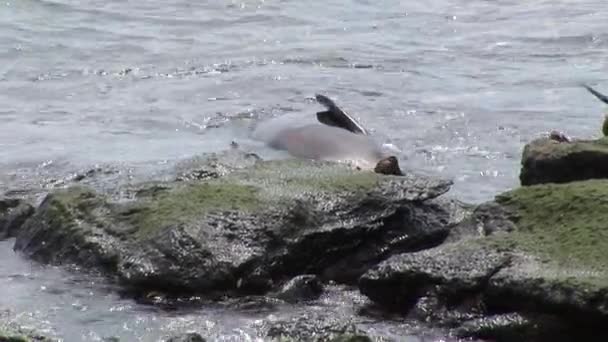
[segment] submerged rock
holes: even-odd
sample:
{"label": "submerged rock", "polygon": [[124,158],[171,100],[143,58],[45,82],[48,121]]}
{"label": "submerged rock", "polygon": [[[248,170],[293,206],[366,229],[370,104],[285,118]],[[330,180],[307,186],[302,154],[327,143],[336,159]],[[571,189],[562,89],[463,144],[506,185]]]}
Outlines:
{"label": "submerged rock", "polygon": [[320,342],[373,341],[364,331],[357,327],[356,323],[335,315],[324,313],[312,312],[287,319],[267,322],[267,336],[274,341],[303,341]]}
{"label": "submerged rock", "polygon": [[0,312],[0,341],[3,342],[58,342],[58,340],[45,336],[34,330],[25,328],[14,322],[11,319],[8,312]]}
{"label": "submerged rock", "polygon": [[429,201],[449,190],[450,182],[413,176],[395,177],[353,170],[341,164],[300,160],[257,162],[247,168],[232,171],[220,177],[199,181],[158,182],[138,188],[135,196],[120,200],[96,192],[85,187],[72,187],[49,194],[18,232],[15,248],[34,259],[55,264],[74,263],[116,276],[122,284],[139,292],[153,290],[175,293],[199,293],[224,292],[261,293],[269,290],[279,283],[298,274],[319,274],[325,279],[354,280],[370,266],[394,253],[420,249],[439,244],[446,236],[455,218],[453,204]]}
{"label": "submerged rock", "polygon": [[[603,324],[608,320],[608,251],[608,180],[590,180],[565,184],[546,184],[520,188],[497,196],[495,201],[482,205],[475,211],[471,220],[465,221],[454,230],[460,239],[450,239],[443,245],[424,251],[393,256],[362,276],[359,283],[361,291],[375,302],[387,308],[411,314],[424,298],[433,297],[439,301],[434,307],[440,307],[451,313],[464,307],[466,312],[479,313],[486,318],[497,313],[519,313],[525,315],[530,324],[517,320],[501,320],[500,324],[488,325],[483,334],[492,335],[491,326],[503,334],[535,334],[540,341],[559,337],[559,332],[567,331],[579,337],[590,331],[603,338],[608,336]],[[462,315],[459,323],[452,320],[444,320],[453,326],[475,319],[475,315]],[[563,330],[548,329],[546,324],[557,321]],[[550,320],[543,319],[548,315],[555,318]]]}
{"label": "submerged rock", "polygon": [[319,278],[315,275],[301,275],[292,279],[282,286],[281,288],[274,296],[289,303],[296,303],[302,301],[306,301],[318,298],[322,294],[323,286]]}
{"label": "submerged rock", "polygon": [[34,212],[33,206],[20,199],[12,198],[0,198],[0,240],[12,237],[14,237],[18,230],[28,217],[30,217]]}
{"label": "submerged rock", "polygon": [[597,140],[576,140],[571,142],[563,143],[547,138],[534,140],[525,146],[523,153],[520,180],[522,185],[531,185],[545,183],[562,183],[580,180],[603,178],[608,178],[608,139],[604,138]]}
{"label": "submerged rock", "polygon": [[202,336],[197,333],[188,333],[181,335],[172,337],[166,340],[166,342],[204,342],[206,341]]}

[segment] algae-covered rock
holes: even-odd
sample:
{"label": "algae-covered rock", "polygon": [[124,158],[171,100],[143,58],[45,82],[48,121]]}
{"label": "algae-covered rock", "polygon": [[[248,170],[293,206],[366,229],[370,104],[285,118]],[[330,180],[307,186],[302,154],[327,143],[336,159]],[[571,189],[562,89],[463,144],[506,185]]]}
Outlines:
{"label": "algae-covered rock", "polygon": [[14,198],[0,198],[0,240],[15,236],[17,231],[25,221],[29,217],[34,213],[34,209],[32,205],[20,199]]}
{"label": "algae-covered rock", "polygon": [[597,140],[577,140],[570,142],[559,142],[546,138],[533,141],[526,145],[523,152],[520,179],[522,185],[531,185],[545,183],[562,183],[580,180],[603,178],[608,178],[608,137]]}
{"label": "algae-covered rock", "polygon": [[[495,248],[510,251],[513,256],[512,262],[491,278],[487,289],[489,300],[493,305],[519,309],[533,309],[540,306],[544,311],[562,315],[571,315],[575,320],[581,317],[603,319],[608,318],[608,255],[606,251],[608,246],[608,180],[590,180],[559,185],[549,184],[517,189],[497,197],[497,202],[512,213],[512,220],[516,222],[517,230],[510,234],[497,235],[490,238],[485,242]],[[509,301],[510,296],[521,300],[517,304]]]}
{"label": "algae-covered rock", "polygon": [[[247,168],[232,171],[222,176],[201,181],[155,182],[140,186],[135,195],[126,200],[116,200],[83,187],[74,187],[50,193],[19,231],[14,248],[35,259],[56,264],[75,263],[115,275],[124,285],[139,290],[159,290],[172,293],[221,291],[264,292],[285,279],[300,274],[320,274],[327,279],[355,279],[371,265],[397,252],[417,249],[438,244],[447,234],[457,215],[451,215],[453,206],[426,202],[446,192],[451,182],[412,176],[396,177],[354,170],[341,164],[300,160],[257,162]],[[351,267],[333,267],[339,264]]]}
{"label": "algae-covered rock", "polygon": [[[531,323],[494,324],[497,332],[505,336],[518,331],[527,333],[531,332],[521,327],[535,327],[537,333],[546,337],[556,332],[546,327],[548,321],[535,314],[551,315],[571,332],[580,333],[589,329],[599,330],[608,319],[608,228],[608,180],[590,180],[563,184],[547,184],[524,187],[499,195],[494,202],[483,204],[475,211],[471,220],[465,221],[455,229],[461,239],[448,242],[429,250],[394,256],[368,271],[360,280],[360,290],[382,306],[409,312],[423,298],[433,294],[441,302],[439,306],[450,309],[460,308],[464,302],[479,298],[477,309],[481,308],[484,315],[508,312],[536,315],[527,318]],[[483,334],[493,335],[487,328]]]}
{"label": "algae-covered rock", "polygon": [[235,150],[230,150],[222,153],[216,154],[197,156],[179,163],[175,166],[176,180],[180,181],[197,180],[201,180],[217,178],[224,176],[239,169],[255,165],[261,158],[253,153],[246,153]]}

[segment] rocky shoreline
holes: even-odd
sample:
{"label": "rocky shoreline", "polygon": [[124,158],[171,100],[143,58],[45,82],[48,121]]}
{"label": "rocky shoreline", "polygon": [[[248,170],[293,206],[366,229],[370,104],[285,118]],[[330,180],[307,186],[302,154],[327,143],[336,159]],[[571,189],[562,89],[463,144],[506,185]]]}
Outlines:
{"label": "rocky shoreline", "polygon": [[[447,329],[455,337],[488,339],[498,341],[567,341],[577,338],[606,339],[608,331],[602,324],[608,319],[608,228],[608,182],[604,154],[605,140],[561,142],[541,138],[527,145],[522,156],[521,187],[497,195],[494,200],[474,207],[445,196],[452,182],[415,175],[390,176],[355,170],[340,164],[299,160],[267,161],[235,150],[198,159],[177,168],[173,178],[136,183],[116,182],[111,173],[97,172],[69,180],[59,189],[50,191],[40,203],[27,196],[6,196],[0,199],[0,238],[15,237],[15,251],[40,262],[58,265],[76,264],[105,274],[137,299],[158,303],[193,294],[211,299],[259,296],[295,305],[318,297],[329,282],[356,288],[370,300],[360,308],[360,315],[382,319],[386,314]],[[268,330],[268,338],[289,340],[346,341],[374,340],[355,327],[347,328],[347,322],[328,323],[328,318],[286,322]],[[199,341],[203,337],[187,336],[173,341]]]}

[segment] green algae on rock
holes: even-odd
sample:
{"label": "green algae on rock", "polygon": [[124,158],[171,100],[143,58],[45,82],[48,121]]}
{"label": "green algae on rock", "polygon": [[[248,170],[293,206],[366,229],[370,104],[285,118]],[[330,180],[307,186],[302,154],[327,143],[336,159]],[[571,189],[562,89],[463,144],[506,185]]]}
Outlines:
{"label": "green algae on rock", "polygon": [[608,287],[608,220],[608,180],[591,180],[560,184],[547,184],[521,188],[497,196],[496,201],[511,212],[518,228],[516,232],[492,240],[512,244],[522,251],[536,256],[561,268],[568,268],[579,274],[578,278],[584,274],[607,276],[602,284]]}
{"label": "green algae on rock", "polygon": [[[496,201],[480,205],[471,218],[453,230],[459,238],[429,250],[393,256],[370,270],[360,278],[360,290],[376,302],[385,306],[407,311],[414,307],[417,301],[429,295],[437,296],[447,312],[474,298],[478,299],[486,315],[509,312],[525,314],[532,321],[523,325],[513,323],[511,332],[529,327],[537,333],[538,327],[549,320],[536,320],[539,315],[551,315],[568,331],[577,334],[600,327],[608,318],[608,245],[608,180],[590,180],[563,184],[544,184],[518,188],[497,196]],[[539,329],[545,334],[552,334],[552,329]],[[510,323],[499,328],[503,333]],[[484,327],[484,334],[492,334]]]}
{"label": "green algae on rock", "polygon": [[603,178],[608,178],[608,138],[603,138],[596,140],[577,140],[562,143],[546,138],[542,138],[533,141],[525,146],[522,158],[522,166],[520,176],[521,185],[530,185],[546,183],[563,183],[580,180]]}
{"label": "green algae on rock", "polygon": [[[257,162],[246,168],[232,170],[222,176],[193,181],[151,182],[134,187],[136,195],[121,199],[98,193],[85,187],[74,187],[50,193],[19,231],[14,248],[35,259],[56,264],[75,263],[116,276],[125,286],[141,291],[156,290],[172,293],[205,293],[219,291],[263,292],[286,279],[299,274],[320,274],[329,279],[355,279],[372,264],[396,252],[440,243],[447,233],[452,220],[452,206],[425,202],[447,192],[452,182],[408,175],[401,178],[354,170],[342,164],[301,160]],[[408,233],[407,239],[419,240],[415,246],[393,243],[394,238]],[[350,264],[357,272],[330,267],[338,263]],[[416,232],[407,227],[416,225]]]}

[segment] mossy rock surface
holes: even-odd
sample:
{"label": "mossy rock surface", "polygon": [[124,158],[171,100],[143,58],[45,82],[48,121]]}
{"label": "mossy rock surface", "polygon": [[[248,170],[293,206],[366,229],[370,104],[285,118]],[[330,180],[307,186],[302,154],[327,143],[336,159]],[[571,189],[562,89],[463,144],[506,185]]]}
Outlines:
{"label": "mossy rock surface", "polygon": [[[560,184],[548,184],[522,188],[502,194],[495,200],[512,213],[512,217],[517,226],[515,233],[490,238],[499,247],[512,247],[526,254],[533,255],[541,262],[548,273],[568,277],[590,283],[595,283],[603,287],[608,287],[608,224],[608,180],[591,180]],[[552,272],[559,269],[562,272]]]}
{"label": "mossy rock surface", "polygon": [[[141,291],[156,290],[174,293],[224,291],[263,292],[271,288],[276,282],[298,274],[323,274],[327,279],[354,280],[368,267],[393,253],[440,243],[453,223],[455,205],[444,205],[431,200],[449,190],[451,182],[414,176],[395,177],[354,170],[342,164],[297,160],[257,162],[248,167],[200,181],[149,182],[138,186],[127,199],[118,199],[100,194],[86,187],[72,187],[49,194],[29,220],[19,230],[14,248],[35,259],[56,264],[75,263],[112,274],[125,285]],[[393,243],[397,236],[405,236],[399,243]],[[350,264],[352,269],[334,266]]]}
{"label": "mossy rock surface", "polygon": [[[509,312],[551,315],[571,332],[602,328],[602,322],[608,321],[608,214],[608,180],[589,180],[562,184],[545,184],[519,188],[497,196],[495,201],[481,205],[474,212],[472,217],[453,230],[458,239],[450,239],[444,244],[429,250],[392,256],[362,276],[359,283],[362,292],[381,305],[406,311],[414,307],[418,301],[432,294],[440,298],[441,306],[449,311],[469,305],[473,301],[479,301],[482,315]],[[532,319],[528,326],[537,328],[545,322]],[[501,331],[508,330],[510,323],[500,327]],[[552,329],[539,329],[548,335]],[[514,332],[522,327],[513,323]]]}
{"label": "mossy rock surface", "polygon": [[523,152],[520,179],[522,185],[530,185],[548,183],[563,183],[580,180],[595,179],[608,179],[608,138],[605,137],[597,140],[575,140],[571,142],[559,142],[545,138],[536,140],[526,145]]}
{"label": "mossy rock surface", "polygon": [[513,258],[511,265],[498,272],[490,281],[488,289],[492,301],[501,306],[511,306],[509,298],[520,297],[523,305],[527,305],[529,310],[537,305],[544,306],[548,312],[559,313],[563,310],[571,310],[574,319],[578,318],[574,312],[580,312],[608,320],[608,235],[608,180],[590,180],[561,184],[547,184],[517,189],[497,197],[497,201],[511,213],[518,229],[511,233],[498,234],[490,237],[485,242],[498,249],[511,251]]}

